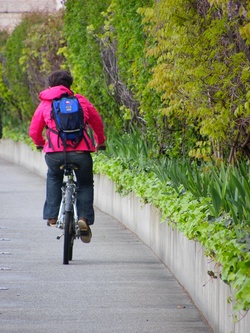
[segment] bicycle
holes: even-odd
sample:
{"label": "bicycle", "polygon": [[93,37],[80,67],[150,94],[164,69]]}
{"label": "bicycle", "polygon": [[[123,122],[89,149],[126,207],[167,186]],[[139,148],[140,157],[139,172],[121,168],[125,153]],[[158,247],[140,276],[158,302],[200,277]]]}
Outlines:
{"label": "bicycle", "polygon": [[[63,182],[62,191],[62,198],[59,210],[58,219],[57,217],[56,227],[65,231],[57,237],[58,241],[64,235],[63,260],[63,264],[68,264],[72,260],[73,256],[73,251],[74,241],[77,237],[79,240],[81,231],[78,225],[77,202],[77,185],[75,171],[80,167],[75,163],[66,163],[61,165],[59,169],[64,170],[64,177],[65,181]],[[100,146],[97,150],[106,150],[106,146]]]}
{"label": "bicycle", "polygon": [[75,239],[80,237],[80,230],[78,226],[78,218],[76,205],[77,201],[77,186],[75,172],[79,167],[76,163],[62,164],[59,168],[64,170],[64,174],[65,180],[62,187],[62,198],[59,211],[56,227],[64,230],[64,233],[57,237],[58,241],[64,235],[63,260],[63,264],[68,264],[72,260],[73,256],[73,247]]}

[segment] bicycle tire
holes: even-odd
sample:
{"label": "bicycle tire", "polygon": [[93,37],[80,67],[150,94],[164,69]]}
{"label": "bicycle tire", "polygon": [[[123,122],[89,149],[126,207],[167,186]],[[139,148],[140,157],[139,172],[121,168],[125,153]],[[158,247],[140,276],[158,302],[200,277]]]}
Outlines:
{"label": "bicycle tire", "polygon": [[74,239],[72,236],[71,241],[71,242],[69,250],[69,261],[72,261],[73,257],[73,245]]}
{"label": "bicycle tire", "polygon": [[74,233],[73,230],[73,217],[71,212],[65,212],[64,232],[64,243],[63,260],[63,264],[68,264],[71,259],[72,261],[73,253]]}

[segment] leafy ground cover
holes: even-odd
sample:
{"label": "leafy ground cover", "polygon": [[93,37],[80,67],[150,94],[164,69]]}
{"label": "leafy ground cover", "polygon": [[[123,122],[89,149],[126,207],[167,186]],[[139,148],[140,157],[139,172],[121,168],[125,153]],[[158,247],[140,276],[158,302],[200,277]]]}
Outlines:
{"label": "leafy ground cover", "polygon": [[[183,233],[188,239],[198,241],[203,245],[206,255],[216,262],[216,272],[209,272],[213,277],[220,278],[232,288],[232,297],[227,302],[233,302],[235,311],[243,310],[248,311],[250,307],[250,233],[249,220],[240,220],[241,215],[237,212],[226,210],[222,203],[223,199],[219,200],[217,196],[226,191],[229,185],[225,186],[217,171],[220,170],[221,174],[226,175],[224,167],[211,169],[207,175],[203,168],[196,169],[186,168],[183,172],[184,164],[171,161],[171,165],[167,167],[165,159],[161,164],[149,158],[150,152],[143,140],[139,140],[135,133],[133,140],[124,138],[110,141],[106,154],[99,154],[94,157],[94,163],[95,173],[104,174],[115,183],[117,191],[122,195],[126,195],[130,192],[134,192],[144,203],[151,203],[162,211],[162,222],[168,223]],[[242,204],[238,189],[236,189],[236,201]],[[216,191],[215,196],[209,195],[209,187],[211,192]],[[245,209],[248,210],[246,201],[244,201]],[[234,171],[230,174],[235,178]]]}
{"label": "leafy ground cover", "polygon": [[[232,288],[232,296],[227,302],[233,302],[235,311],[248,311],[250,307],[250,231],[249,220],[245,219],[244,215],[235,214],[236,207],[232,213],[230,209],[226,212],[223,200],[227,201],[225,193],[231,185],[225,186],[225,181],[231,182],[224,177],[230,173],[225,171],[224,167],[211,169],[211,164],[206,172],[204,165],[192,168],[183,162],[169,161],[151,158],[153,147],[148,146],[138,133],[134,132],[129,135],[118,138],[111,137],[107,143],[108,148],[106,152],[94,155],[94,172],[105,175],[115,183],[116,189],[123,197],[132,191],[140,198],[143,203],[149,203],[160,209],[162,214],[162,223],[168,223],[181,232],[190,240],[199,241],[205,249],[205,254],[215,262],[216,272],[207,272],[212,278],[220,278]],[[246,166],[239,169],[239,174],[235,176],[235,168],[232,173],[233,177],[238,177],[234,185],[236,189],[235,205],[238,202],[239,212],[245,210],[248,215],[248,193],[244,197],[243,190],[248,191],[248,182],[244,181],[250,173]],[[12,129],[5,127],[3,133],[3,138],[9,138],[15,141],[22,141],[34,148],[33,144],[27,134],[26,124],[23,129]],[[217,196],[224,193],[224,197],[217,203]],[[213,199],[213,190],[209,192],[209,189],[218,189]],[[237,190],[237,182],[241,189]],[[239,216],[244,217],[240,221]],[[244,205],[244,209],[239,207]]]}

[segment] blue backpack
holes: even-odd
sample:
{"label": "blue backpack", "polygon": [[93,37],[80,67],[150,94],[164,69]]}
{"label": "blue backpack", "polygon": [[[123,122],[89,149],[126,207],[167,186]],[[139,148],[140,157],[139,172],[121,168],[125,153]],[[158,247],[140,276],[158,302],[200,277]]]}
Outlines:
{"label": "blue backpack", "polygon": [[84,136],[84,116],[82,108],[78,100],[75,96],[64,95],[60,98],[54,99],[52,102],[51,118],[55,120],[57,130],[55,131],[49,128],[50,130],[58,135],[58,148],[59,146],[59,137],[61,140],[65,149],[68,145],[73,148],[76,148],[79,143],[80,143]]}

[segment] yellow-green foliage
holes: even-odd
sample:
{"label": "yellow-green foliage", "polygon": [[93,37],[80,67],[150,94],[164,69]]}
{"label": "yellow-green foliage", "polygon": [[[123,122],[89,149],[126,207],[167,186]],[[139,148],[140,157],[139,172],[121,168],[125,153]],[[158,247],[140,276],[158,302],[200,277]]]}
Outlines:
{"label": "yellow-green foliage", "polygon": [[[119,126],[119,114],[117,114],[118,107],[109,93],[105,79],[105,69],[104,71],[101,55],[101,44],[96,36],[103,30],[104,18],[102,12],[106,10],[111,0],[87,0],[68,0],[66,3],[65,28],[68,46],[66,55],[73,75],[75,83],[72,89],[83,94],[97,107],[104,119],[112,120],[112,125],[115,127]],[[107,128],[110,123],[106,121]]]}
{"label": "yellow-green foliage", "polygon": [[11,103],[11,94],[8,90],[5,84],[4,73],[4,68],[3,64],[4,58],[4,51],[6,43],[9,37],[9,34],[6,32],[8,31],[1,31],[0,34],[0,60],[1,58],[0,67],[0,84],[1,98],[0,96],[1,109],[3,109],[7,106],[3,104],[7,101],[10,103]]}
{"label": "yellow-green foliage", "polygon": [[[6,60],[2,61],[4,80],[9,94],[12,98],[12,112],[22,120],[28,119],[37,101],[35,97],[43,84],[48,70],[69,65],[75,79],[73,90],[84,94],[100,111],[108,128],[116,132],[129,131],[132,125],[142,130],[146,141],[156,144],[153,154],[163,153],[170,157],[190,156],[207,160],[212,157],[233,161],[242,158],[242,151],[250,160],[250,136],[249,132],[250,116],[250,88],[249,1],[203,0],[136,0],[132,1],[120,0],[67,0],[65,16],[46,17],[38,13],[34,20],[26,19],[18,26],[8,40],[5,55]],[[199,142],[210,149],[200,150]]]}
{"label": "yellow-green foliage", "polygon": [[[249,48],[241,37],[239,32],[249,21],[247,14],[243,17],[237,9],[236,2],[232,2],[231,14],[223,8],[225,1],[213,1],[214,5],[210,7],[208,1],[162,0],[150,8],[139,9],[144,18],[145,30],[155,42],[147,47],[147,57],[152,57],[157,61],[153,71],[153,77],[149,85],[157,90],[161,95],[161,99],[164,106],[163,112],[167,115],[170,126],[181,120],[186,126],[195,128],[201,135],[212,143],[214,153],[221,157],[237,144],[245,141],[249,123],[249,110],[245,108],[239,116],[234,113],[240,105],[245,105],[249,98],[247,92],[250,86],[250,76],[249,65],[250,57]],[[242,1],[243,6],[247,11],[246,2]]]}
{"label": "yellow-green foliage", "polygon": [[59,11],[50,16],[45,12],[40,13],[40,21],[30,26],[24,41],[24,46],[19,62],[22,67],[23,72],[25,72],[27,76],[30,96],[36,105],[39,101],[38,97],[39,91],[46,87],[46,79],[49,73],[62,67],[66,68],[66,62],[63,51],[66,46],[66,41],[64,37],[64,11]]}
{"label": "yellow-green foliage", "polygon": [[60,50],[65,44],[65,40],[63,37],[63,11],[50,15],[46,12],[28,13],[7,39],[6,45],[2,47],[1,71],[0,90],[1,101],[7,106],[3,110],[8,126],[18,125],[18,123],[29,122],[38,103],[38,93],[45,85],[45,78],[52,70],[60,68],[65,62],[64,56],[60,54]]}
{"label": "yellow-green foliage", "polygon": [[[22,67],[19,62],[24,46],[24,43],[29,26],[28,17],[23,20],[21,24],[17,26],[11,35],[8,39],[6,44],[6,48],[4,54],[5,62],[3,62],[4,66],[3,72],[5,81],[6,87],[9,92],[11,96],[12,103],[11,103],[9,116],[16,120],[21,122],[27,120],[26,116],[32,108],[33,105],[30,97],[29,90],[27,84],[27,76],[25,72],[23,72]],[[36,19],[39,19],[38,15]]]}

